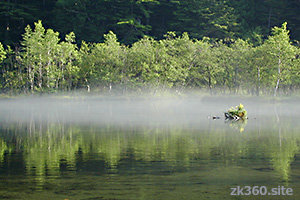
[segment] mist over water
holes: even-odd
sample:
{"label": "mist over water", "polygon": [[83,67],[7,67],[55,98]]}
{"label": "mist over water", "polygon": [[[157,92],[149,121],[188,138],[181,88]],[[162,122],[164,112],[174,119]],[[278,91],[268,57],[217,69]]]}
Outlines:
{"label": "mist over water", "polygon": [[54,97],[26,98],[21,99],[3,100],[0,101],[0,122],[7,122],[17,121],[28,122],[32,120],[43,122],[78,123],[83,123],[101,124],[110,123],[116,125],[155,125],[189,125],[195,128],[200,128],[207,125],[211,116],[218,116],[222,118],[216,121],[224,121],[224,113],[230,108],[242,103],[248,112],[249,121],[261,121],[274,119],[278,122],[287,120],[298,121],[300,114],[300,105],[298,99],[291,99],[284,101],[274,101],[261,98],[230,97],[226,96],[210,97],[192,97],[170,98],[146,98],[140,97],[136,98],[114,97],[88,97],[83,97],[66,98]]}
{"label": "mist over water", "polygon": [[[213,199],[235,199],[230,193],[230,187],[237,186],[254,185],[272,187],[283,185],[294,189],[294,195],[290,197],[284,196],[266,196],[262,199],[298,199],[300,193],[296,188],[300,188],[300,107],[298,98],[290,98],[273,100],[266,98],[215,96],[171,97],[110,97],[82,96],[73,97],[51,96],[47,97],[24,98],[0,100],[0,199],[150,199]],[[245,106],[249,119],[244,121],[227,121],[224,117],[224,111],[241,103]],[[218,116],[221,118],[214,121],[211,116]]]}

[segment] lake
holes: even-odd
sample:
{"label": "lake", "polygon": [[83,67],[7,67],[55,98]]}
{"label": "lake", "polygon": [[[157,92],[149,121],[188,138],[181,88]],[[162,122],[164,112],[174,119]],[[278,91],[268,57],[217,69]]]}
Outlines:
{"label": "lake", "polygon": [[[300,100],[292,98],[276,101],[261,98],[229,97],[134,98],[124,97],[78,97],[74,98],[42,97],[40,98],[24,98],[0,100],[0,199],[30,199],[93,200],[169,199],[176,200],[189,199],[300,199]],[[242,102],[248,112],[249,119],[244,121],[225,121],[223,115],[225,110]],[[270,190],[279,186],[293,189],[293,195],[271,195]],[[249,195],[240,195],[231,195],[232,188],[250,186],[253,193]],[[255,185],[266,195],[253,195]],[[221,116],[221,119],[213,120],[210,116]]]}

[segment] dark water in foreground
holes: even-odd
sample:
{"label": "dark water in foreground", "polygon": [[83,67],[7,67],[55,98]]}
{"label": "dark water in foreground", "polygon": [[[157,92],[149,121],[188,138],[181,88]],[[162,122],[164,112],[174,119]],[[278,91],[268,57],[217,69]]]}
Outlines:
{"label": "dark water in foreground", "polygon": [[[122,200],[129,199],[260,199],[300,199],[300,107],[297,101],[273,104],[269,102],[243,99],[234,99],[229,102],[203,99],[182,100],[96,100],[52,100],[48,101],[44,100],[21,100],[0,102],[0,199],[118,199]],[[269,189],[280,186],[293,189],[293,196],[254,196],[231,196],[231,186],[265,186]],[[221,115],[223,110],[242,101],[249,113],[249,120],[235,123],[208,119],[209,115]]]}

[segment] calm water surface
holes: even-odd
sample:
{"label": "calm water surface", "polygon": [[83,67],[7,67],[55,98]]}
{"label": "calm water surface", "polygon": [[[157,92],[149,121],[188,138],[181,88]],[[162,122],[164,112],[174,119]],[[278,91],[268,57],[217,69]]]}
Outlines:
{"label": "calm water surface", "polygon": [[[107,199],[129,200],[134,199],[263,199],[300,199],[300,107],[298,100],[275,103],[264,100],[235,98],[235,99],[201,98],[168,100],[164,99],[102,99],[96,98],[63,100],[47,98],[36,99],[1,100],[0,107],[0,199]],[[266,186],[269,190],[273,187],[284,186],[293,189],[293,196],[231,196],[231,186]],[[241,102],[245,104],[250,119],[243,122],[228,122],[223,119],[217,120],[208,119],[208,116],[215,115],[222,116],[222,111]]]}

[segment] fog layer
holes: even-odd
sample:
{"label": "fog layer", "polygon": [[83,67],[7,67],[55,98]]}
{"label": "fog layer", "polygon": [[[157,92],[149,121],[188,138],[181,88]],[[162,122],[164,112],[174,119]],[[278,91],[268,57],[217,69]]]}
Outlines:
{"label": "fog layer", "polygon": [[[297,122],[300,118],[300,107],[298,99],[291,99],[283,101],[273,101],[260,98],[228,97],[217,97],[200,97],[168,98],[145,98],[89,97],[64,98],[54,97],[28,98],[0,100],[0,123],[15,122],[27,122],[31,121],[68,123],[99,124],[130,125],[183,125],[199,127],[209,123],[224,123],[224,112],[229,108],[242,103],[248,112],[249,122],[271,119],[272,123],[277,123],[287,120]],[[219,116],[220,120],[212,120],[210,116]],[[210,122],[212,121],[220,121],[218,122]]]}

